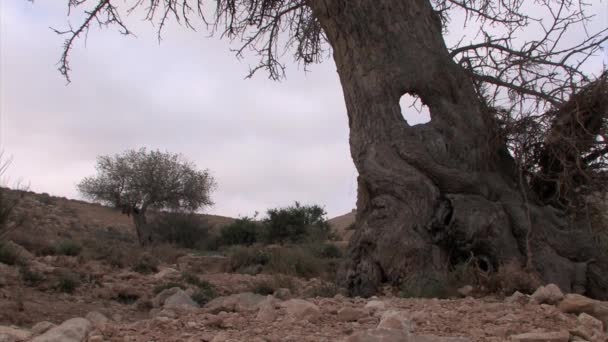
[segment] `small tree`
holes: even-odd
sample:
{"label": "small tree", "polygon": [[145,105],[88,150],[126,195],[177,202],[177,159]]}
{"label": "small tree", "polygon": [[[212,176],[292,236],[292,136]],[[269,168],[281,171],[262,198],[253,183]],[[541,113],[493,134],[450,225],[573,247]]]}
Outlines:
{"label": "small tree", "polygon": [[138,150],[129,150],[123,153],[112,156],[102,156],[98,157],[96,168],[98,172],[97,176],[84,178],[78,185],[78,190],[86,197],[121,209],[123,213],[133,217],[139,241],[142,246],[150,244],[153,239],[152,229],[147,223],[146,214],[149,209],[168,210],[183,210],[192,211],[211,204],[210,193],[215,188],[215,182],[208,170],[197,171],[194,164],[185,160],[181,155],[166,152],[154,151],[149,152],[143,148]]}
{"label": "small tree", "polygon": [[277,242],[301,242],[306,239],[319,239],[326,238],[329,234],[329,226],[326,219],[326,213],[324,209],[317,205],[302,205],[295,201],[295,205],[283,208],[274,208],[267,211],[268,218],[263,221],[266,231],[268,242],[272,243]]}

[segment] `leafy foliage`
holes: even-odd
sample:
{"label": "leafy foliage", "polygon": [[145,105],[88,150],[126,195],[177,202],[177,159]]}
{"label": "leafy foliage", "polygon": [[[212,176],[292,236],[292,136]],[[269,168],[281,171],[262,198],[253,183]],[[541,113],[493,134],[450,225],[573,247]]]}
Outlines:
{"label": "leafy foliage", "polygon": [[208,225],[203,218],[198,215],[191,213],[171,212],[169,213],[163,213],[152,222],[150,224],[152,230],[158,237],[159,242],[168,242],[186,248],[197,248],[202,246],[206,241],[209,235],[208,231],[209,229]]}
{"label": "leafy foliage", "polygon": [[220,231],[220,236],[219,240],[221,245],[246,245],[248,246],[258,242],[261,236],[262,226],[252,218],[245,216],[246,217],[239,218],[233,223],[222,227]]}
{"label": "leafy foliage", "polygon": [[268,209],[267,214],[268,218],[263,221],[267,242],[271,243],[282,242],[291,242],[295,243],[302,242],[308,239],[319,240],[326,238],[330,234],[330,229],[326,217],[326,213],[324,209],[317,205],[304,205],[297,202],[292,206],[282,208]]}
{"label": "leafy foliage", "polygon": [[99,156],[97,162],[98,176],[84,178],[78,185],[79,192],[93,200],[112,205],[127,211],[137,210],[142,211],[150,207],[158,209],[178,209],[195,210],[203,206],[213,204],[209,196],[215,185],[214,181],[208,170],[198,171],[192,163],[187,161],[180,155],[166,152],[154,151],[149,152],[144,148],[137,150],[130,150],[114,156]]}

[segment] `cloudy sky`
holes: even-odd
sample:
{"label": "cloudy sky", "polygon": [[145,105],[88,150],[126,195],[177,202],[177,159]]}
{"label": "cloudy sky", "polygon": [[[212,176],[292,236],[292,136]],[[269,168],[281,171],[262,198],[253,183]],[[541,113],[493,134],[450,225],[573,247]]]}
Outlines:
{"label": "cloudy sky", "polygon": [[[255,57],[236,60],[228,42],[175,26],[169,26],[160,45],[153,26],[134,17],[127,21],[138,37],[122,37],[114,30],[91,30],[87,41],[79,41],[71,55],[72,83],[68,85],[56,69],[64,38],[53,33],[48,27],[66,28],[66,0],[36,0],[34,4],[24,0],[1,0],[0,5],[0,145],[13,159],[8,175],[11,181],[22,180],[34,191],[72,198],[81,198],[74,187],[81,178],[94,174],[95,156],[122,152],[126,149],[143,147],[181,153],[202,168],[209,168],[219,184],[214,196],[215,206],[207,212],[228,216],[247,215],[272,207],[290,205],[294,200],[324,205],[330,217],[342,214],[354,208],[356,196],[356,172],[349,154],[347,117],[341,90],[333,62],[329,60],[306,73],[294,64],[288,64],[287,79],[280,82],[269,81],[263,72],[248,81],[244,79]],[[606,26],[608,7],[596,0],[600,26]],[[423,116],[409,108],[408,119],[424,120]],[[79,18],[70,18],[75,25]]]}

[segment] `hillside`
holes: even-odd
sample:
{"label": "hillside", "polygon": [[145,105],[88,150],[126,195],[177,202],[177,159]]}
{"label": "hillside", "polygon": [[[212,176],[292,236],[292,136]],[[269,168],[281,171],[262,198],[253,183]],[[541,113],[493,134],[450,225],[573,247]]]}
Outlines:
{"label": "hillside", "polygon": [[[606,342],[604,330],[608,321],[608,304],[576,295],[564,295],[554,286],[541,287],[531,296],[519,293],[506,297],[485,294],[467,286],[446,294],[447,287],[427,286],[423,292],[408,293],[408,288],[386,287],[380,296],[367,299],[346,297],[344,291],[333,282],[342,251],[330,246],[341,246],[344,242],[319,242],[315,245],[240,245],[212,250],[195,250],[180,248],[166,243],[144,248],[137,246],[134,230],[130,219],[112,208],[40,194],[22,193],[23,197],[14,215],[22,224],[0,248],[0,341],[62,342],[67,341],[273,341],[379,341],[447,342],[488,341],[579,341]],[[330,219],[330,224],[342,237],[350,235],[355,212]],[[213,229],[235,220],[227,217],[202,215]],[[11,260],[7,251],[18,255],[17,259]]]}

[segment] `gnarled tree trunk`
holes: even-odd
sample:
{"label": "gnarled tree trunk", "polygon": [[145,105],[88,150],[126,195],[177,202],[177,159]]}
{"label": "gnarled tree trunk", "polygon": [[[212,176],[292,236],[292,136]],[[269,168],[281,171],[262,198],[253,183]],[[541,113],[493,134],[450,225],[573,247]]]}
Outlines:
{"label": "gnarled tree trunk", "polygon": [[[566,224],[566,220],[554,208],[537,206],[531,193],[525,196],[514,163],[497,131],[497,125],[478,97],[469,78],[450,58],[442,36],[440,21],[427,0],[308,0],[332,46],[349,116],[351,154],[359,173],[356,232],[350,245],[350,259],[343,280],[353,294],[372,295],[383,282],[398,284],[407,277],[418,276],[444,279],[449,264],[473,254],[485,262],[484,268],[495,269],[512,260],[526,265],[528,255],[543,281],[556,283],[565,291],[579,291],[598,298],[608,298],[608,253],[596,247],[591,237]],[[430,109],[431,123],[409,127],[400,112],[399,99],[406,93],[419,97]]]}
{"label": "gnarled tree trunk", "polygon": [[147,222],[146,213],[145,209],[140,211],[135,211],[132,213],[133,217],[133,221],[135,226],[139,242],[141,246],[146,246],[150,245],[153,241],[153,234],[151,228]]}

